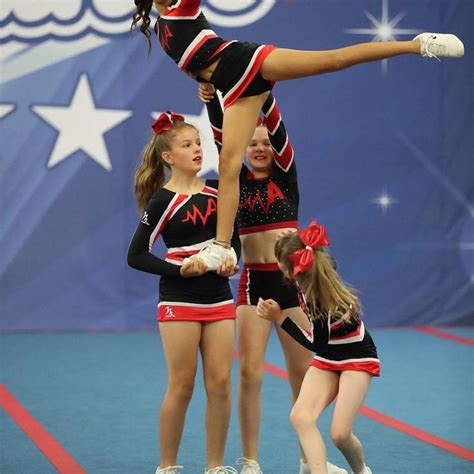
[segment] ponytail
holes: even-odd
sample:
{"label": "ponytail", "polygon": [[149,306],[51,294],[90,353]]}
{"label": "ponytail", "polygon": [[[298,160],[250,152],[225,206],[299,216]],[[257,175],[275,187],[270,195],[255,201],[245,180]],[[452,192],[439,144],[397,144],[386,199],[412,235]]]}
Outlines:
{"label": "ponytail", "polygon": [[153,194],[158,190],[162,188],[165,182],[166,174],[166,169],[170,170],[170,166],[163,160],[162,155],[163,152],[171,150],[174,139],[178,130],[185,128],[195,128],[194,126],[183,121],[178,121],[170,124],[170,129],[159,133],[155,133],[142,152],[141,161],[135,173],[134,186],[135,195],[140,212],[144,210]]}
{"label": "ponytail", "polygon": [[[328,314],[343,318],[347,321],[358,318],[362,311],[361,303],[356,290],[342,280],[336,270],[333,258],[322,248],[315,249],[314,261],[311,267],[306,271],[298,273],[293,279],[305,297],[310,315],[312,319],[326,318]],[[294,269],[290,256],[305,246],[297,233],[288,233],[277,241],[275,247],[275,254],[278,260],[292,276]]]}
{"label": "ponytail", "polygon": [[150,54],[151,48],[151,39],[150,41],[151,34],[149,28],[151,21],[150,17],[150,13],[152,9],[153,4],[153,0],[135,0],[136,7],[132,17],[131,30],[134,30],[137,26],[138,22],[141,21],[140,30],[146,37],[148,45],[148,51]]}
{"label": "ponytail", "polygon": [[134,186],[135,194],[140,212],[143,211],[152,195],[163,186],[165,179],[165,166],[169,168],[168,166],[157,152],[157,139],[158,135],[155,134],[143,150],[141,162],[135,173]]}

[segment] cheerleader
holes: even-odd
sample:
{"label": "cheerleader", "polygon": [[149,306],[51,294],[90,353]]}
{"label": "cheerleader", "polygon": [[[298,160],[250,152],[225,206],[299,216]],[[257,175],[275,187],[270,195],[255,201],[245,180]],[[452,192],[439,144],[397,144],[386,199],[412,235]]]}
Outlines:
{"label": "cheerleader", "polygon": [[223,259],[232,255],[230,242],[239,199],[239,175],[245,150],[252,136],[259,113],[275,81],[288,80],[341,70],[361,63],[384,59],[403,54],[411,54],[429,57],[461,57],[464,53],[464,45],[455,35],[424,33],[409,41],[371,42],[328,51],[307,51],[278,48],[272,45],[264,45],[222,39],[212,29],[200,8],[200,0],[135,0],[136,7],[133,14],[132,29],[140,23],[140,31],[146,35],[150,47],[150,13],[154,4],[158,12],[159,17],[155,26],[155,31],[164,50],[176,63],[182,71],[199,81],[211,82],[223,95],[225,109],[223,127],[223,147],[220,155],[219,170],[220,184],[218,202],[218,220],[215,240],[200,253],[199,258],[206,263],[209,269],[216,269]]}
{"label": "cheerleader", "polygon": [[316,423],[324,409],[336,398],[331,428],[331,438],[348,462],[354,474],[372,474],[365,462],[362,445],[352,430],[357,413],[367,393],[372,377],[380,375],[380,365],[375,345],[361,318],[361,303],[354,290],[342,281],[335,269],[333,260],[323,248],[330,244],[323,226],[318,226],[314,220],[307,229],[284,234],[275,244],[275,253],[282,270],[299,290],[302,305],[311,324],[298,325],[282,311],[277,302],[271,299],[258,301],[257,315],[277,324],[303,346],[315,353],[313,360],[304,378],[298,398],[291,411],[290,419],[297,433],[310,467],[311,474],[327,474],[326,449]]}
{"label": "cheerleader", "polygon": [[[186,412],[193,393],[199,352],[202,358],[204,382],[207,396],[207,404],[205,417],[208,461],[205,474],[237,473],[233,467],[222,465],[231,411],[231,370],[233,351],[235,311],[228,277],[238,272],[235,262],[241,253],[237,230],[233,241],[232,258],[228,258],[220,264],[215,272],[209,272],[205,263],[198,259],[189,259],[212,241],[216,226],[216,205],[218,186],[217,180],[202,180],[197,175],[201,168],[203,159],[199,135],[195,127],[185,122],[182,116],[172,113],[164,113],[153,124],[153,136],[145,149],[135,177],[135,192],[139,207],[143,214],[131,242],[128,253],[128,264],[133,268],[160,276],[159,297],[157,316],[168,374],[168,386],[160,409],[160,464],[155,474],[178,474],[182,466],[177,464],[178,451],[183,431]],[[164,259],[151,254],[152,247],[160,235],[168,249]],[[165,183],[165,169],[169,170],[170,178]]]}
{"label": "cheerleader", "polygon": [[[243,455],[237,462],[242,465],[240,474],[263,474],[258,455],[258,445],[260,428],[261,394],[265,361],[265,353],[273,323],[257,318],[256,309],[259,298],[274,299],[286,313],[298,322],[307,319],[300,307],[296,288],[286,283],[285,278],[278,266],[274,251],[275,238],[279,233],[297,229],[299,197],[295,153],[282,118],[278,104],[271,93],[262,107],[263,119],[259,121],[246,150],[246,156],[240,174],[240,198],[237,221],[242,247],[243,268],[240,277],[237,299],[237,329],[239,356],[239,416]],[[297,399],[303,378],[313,355],[277,326],[278,337],[284,354],[293,403]],[[223,113],[220,101],[210,83],[200,83],[199,96],[206,104],[216,146],[221,150]],[[345,470],[328,462],[328,474],[348,474]],[[310,474],[309,467],[302,452],[299,474]]]}

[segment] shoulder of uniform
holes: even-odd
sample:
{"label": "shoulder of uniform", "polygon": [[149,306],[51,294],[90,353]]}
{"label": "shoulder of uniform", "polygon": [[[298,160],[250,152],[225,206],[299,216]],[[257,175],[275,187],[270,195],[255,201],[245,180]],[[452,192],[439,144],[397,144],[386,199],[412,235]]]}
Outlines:
{"label": "shoulder of uniform", "polygon": [[155,205],[170,202],[173,197],[176,194],[164,188],[161,188],[154,192],[154,193],[151,197],[148,205]]}

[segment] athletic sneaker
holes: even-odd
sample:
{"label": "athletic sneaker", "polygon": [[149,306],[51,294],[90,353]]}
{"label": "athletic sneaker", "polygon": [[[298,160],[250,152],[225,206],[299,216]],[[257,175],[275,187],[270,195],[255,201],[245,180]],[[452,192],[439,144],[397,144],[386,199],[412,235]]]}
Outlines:
{"label": "athletic sneaker", "polygon": [[183,259],[183,264],[193,258],[198,258],[202,261],[207,265],[209,271],[216,270],[220,265],[226,258],[231,257],[237,265],[237,257],[235,251],[232,247],[228,248],[218,244],[215,242],[213,242],[204,248],[198,253],[190,257]]}
{"label": "athletic sneaker", "polygon": [[348,474],[346,470],[335,465],[327,461],[327,466],[328,474]]}
{"label": "athletic sneaker", "polygon": [[[327,461],[327,468],[328,474],[347,474],[346,470],[335,465]],[[304,463],[301,459],[300,462],[300,469],[299,474],[311,474],[311,472],[310,467],[308,463]]]}
{"label": "athletic sneaker", "polygon": [[258,462],[254,460],[242,457],[236,460],[236,464],[238,465],[242,465],[241,469],[240,474],[263,474],[263,472]]}
{"label": "athletic sneaker", "polygon": [[422,56],[431,58],[434,57],[437,59],[440,57],[459,58],[464,55],[464,46],[461,40],[456,36],[452,34],[428,33],[423,33],[413,38],[420,40],[420,53]]}
{"label": "athletic sneaker", "polygon": [[[367,466],[365,466],[363,470],[358,474],[372,474],[372,470]],[[354,472],[352,473],[354,474]]]}
{"label": "athletic sneaker", "polygon": [[237,470],[234,467],[230,466],[218,466],[213,468],[207,469],[204,470],[204,474],[238,474]]}
{"label": "athletic sneaker", "polygon": [[[372,468],[371,470],[369,466],[364,466],[364,469],[357,474],[372,474]],[[352,473],[353,474],[355,474],[353,470]]]}
{"label": "athletic sneaker", "polygon": [[170,466],[163,468],[158,467],[155,474],[179,474],[181,468],[182,470],[184,466],[180,465],[176,465],[174,466]]}

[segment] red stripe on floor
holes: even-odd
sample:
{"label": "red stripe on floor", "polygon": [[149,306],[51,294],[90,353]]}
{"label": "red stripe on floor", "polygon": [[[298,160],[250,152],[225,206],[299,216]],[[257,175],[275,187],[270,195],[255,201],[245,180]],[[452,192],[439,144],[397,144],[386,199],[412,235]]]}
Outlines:
{"label": "red stripe on floor", "polygon": [[[288,376],[286,371],[278,367],[268,363],[264,363],[264,370],[279,378],[286,380],[288,380]],[[233,353],[233,357],[238,359],[240,355],[238,351],[234,351]]]}
{"label": "red stripe on floor", "polygon": [[427,432],[412,426],[408,424],[379,412],[365,406],[361,406],[360,413],[380,423],[402,432],[422,441],[449,452],[455,455],[466,459],[470,461],[474,461],[474,451],[468,449]]}
{"label": "red stripe on floor", "polygon": [[434,336],[449,340],[461,344],[469,345],[470,346],[474,346],[474,339],[464,337],[449,333],[440,329],[433,327],[420,325],[412,327],[417,331],[425,333]]}
{"label": "red stripe on floor", "polygon": [[265,362],[264,369],[265,371],[270,373],[275,376],[281,378],[285,380],[288,380],[288,376],[286,371],[270,364],[266,363]]}
{"label": "red stripe on floor", "polygon": [[[366,406],[362,405],[359,411],[361,414],[371,419],[391,428],[413,437],[421,441],[435,446],[470,461],[474,461],[474,451],[468,449],[410,425],[394,418],[377,411]],[[288,380],[287,372],[271,364],[265,363],[265,370],[281,379]]]}
{"label": "red stripe on floor", "polygon": [[38,448],[60,473],[75,474],[85,474],[86,472],[69,454],[55,439],[21,404],[6,388],[4,385],[0,384],[0,404],[6,412],[30,438]]}

